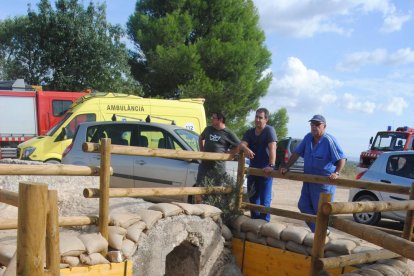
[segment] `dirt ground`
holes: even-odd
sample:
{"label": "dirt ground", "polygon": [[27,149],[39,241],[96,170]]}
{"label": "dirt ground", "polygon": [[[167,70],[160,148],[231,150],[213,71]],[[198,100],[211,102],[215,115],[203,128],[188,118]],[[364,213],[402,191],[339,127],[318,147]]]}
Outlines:
{"label": "dirt ground", "polygon": [[[274,179],[273,184],[272,207],[294,211],[300,211],[297,207],[297,203],[300,196],[302,186],[302,182],[283,179]],[[337,187],[336,193],[334,199],[337,202],[348,202],[349,189]],[[394,221],[382,219],[378,226],[402,231],[402,224]],[[272,221],[276,221],[300,226],[307,226],[303,221],[276,216],[272,216]],[[365,241],[335,229],[331,229],[331,236],[340,237],[341,236],[354,239],[363,244],[374,246]],[[414,261],[408,260],[411,271],[414,271]],[[352,220],[352,215],[343,215],[344,218]]]}

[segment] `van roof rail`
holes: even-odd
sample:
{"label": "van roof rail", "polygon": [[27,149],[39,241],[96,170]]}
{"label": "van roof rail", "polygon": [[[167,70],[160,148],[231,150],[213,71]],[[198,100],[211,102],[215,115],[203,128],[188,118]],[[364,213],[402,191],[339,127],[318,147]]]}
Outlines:
{"label": "van roof rail", "polygon": [[129,119],[140,121],[143,121],[143,119],[134,117],[121,115],[113,114],[113,116],[111,118],[112,121],[117,121],[117,117],[119,117]]}

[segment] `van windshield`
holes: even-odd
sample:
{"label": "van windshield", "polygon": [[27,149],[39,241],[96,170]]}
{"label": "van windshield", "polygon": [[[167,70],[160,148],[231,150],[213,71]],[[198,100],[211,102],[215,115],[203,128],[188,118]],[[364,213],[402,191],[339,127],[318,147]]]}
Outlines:
{"label": "van windshield", "polygon": [[403,150],[404,146],[406,143],[408,136],[406,133],[386,132],[379,132],[375,138],[375,139],[372,145],[371,150],[388,151]]}
{"label": "van windshield", "polygon": [[186,144],[194,151],[199,151],[199,147],[198,142],[199,136],[194,132],[189,130],[183,129],[176,129],[175,131],[177,135],[179,135]]}
{"label": "van windshield", "polygon": [[70,112],[68,113],[54,126],[44,135],[49,136],[53,136],[55,132],[59,129],[60,129],[63,124],[63,123],[74,113]]}

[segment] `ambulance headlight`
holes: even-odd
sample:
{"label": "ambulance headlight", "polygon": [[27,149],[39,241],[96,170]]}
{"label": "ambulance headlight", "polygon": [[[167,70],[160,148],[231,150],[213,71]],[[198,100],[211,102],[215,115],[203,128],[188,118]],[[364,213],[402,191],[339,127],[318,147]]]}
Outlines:
{"label": "ambulance headlight", "polygon": [[28,147],[23,150],[22,159],[28,159],[29,157],[36,149],[35,147]]}

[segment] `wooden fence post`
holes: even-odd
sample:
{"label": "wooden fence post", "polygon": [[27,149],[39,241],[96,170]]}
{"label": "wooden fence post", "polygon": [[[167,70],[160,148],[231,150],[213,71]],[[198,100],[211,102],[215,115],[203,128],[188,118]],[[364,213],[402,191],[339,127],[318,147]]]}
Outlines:
{"label": "wooden fence post", "polygon": [[46,269],[53,275],[60,275],[60,261],[59,238],[59,223],[57,203],[58,203],[58,195],[56,190],[48,190],[48,209],[46,229]]}
{"label": "wooden fence post", "polygon": [[312,250],[312,257],[311,264],[310,275],[315,276],[319,275],[319,269],[316,263],[318,259],[324,257],[324,250],[328,227],[329,215],[325,215],[322,210],[323,203],[331,202],[332,198],[332,194],[328,193],[321,193],[319,199],[317,216],[316,221],[316,227],[314,236],[314,240]]}
{"label": "wooden fence post", "polygon": [[48,187],[46,184],[42,184],[27,182],[19,182],[19,197],[17,243],[17,275],[44,275],[44,258],[45,246],[46,226]]}
{"label": "wooden fence post", "polygon": [[[99,211],[99,230],[102,236],[107,240],[109,236],[108,230],[109,216],[109,195],[110,173],[111,149],[111,139],[107,138],[103,138],[105,139],[101,139],[101,144],[100,153],[101,157],[100,166],[100,188]],[[107,249],[102,252],[102,255],[106,256],[107,253]]]}
{"label": "wooden fence post", "polygon": [[244,151],[240,151],[239,155],[238,164],[237,178],[236,195],[235,210],[240,210],[242,206],[243,198],[243,188],[245,172],[245,156]]}
{"label": "wooden fence post", "polygon": [[[410,241],[411,241],[414,224],[414,210],[408,210],[406,214],[405,222],[404,224],[403,233],[402,237]],[[412,183],[411,188],[409,200],[414,200],[414,183]]]}

